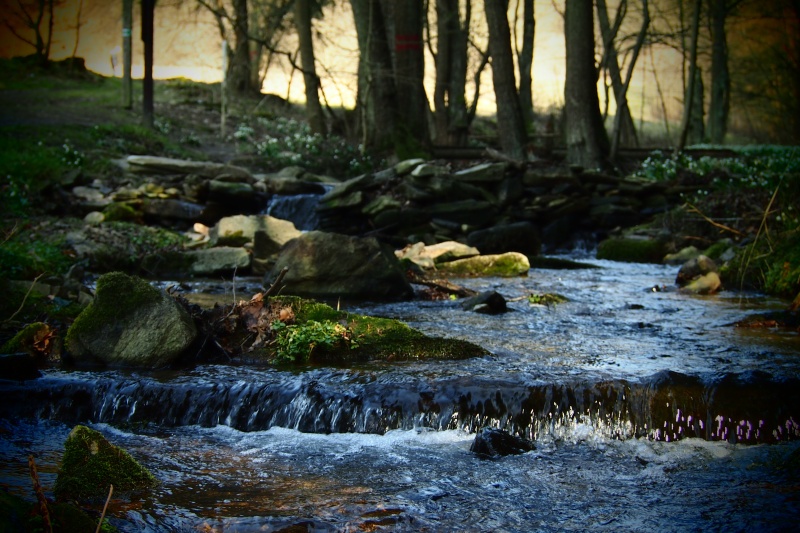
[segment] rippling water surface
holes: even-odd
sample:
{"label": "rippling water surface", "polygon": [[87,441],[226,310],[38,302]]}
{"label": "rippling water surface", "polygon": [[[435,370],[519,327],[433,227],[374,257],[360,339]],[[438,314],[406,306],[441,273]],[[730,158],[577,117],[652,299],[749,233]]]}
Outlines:
{"label": "rippling water surface", "polygon": [[[35,454],[46,490],[51,490],[66,436],[74,423],[89,423],[152,469],[162,483],[144,501],[111,503],[122,531],[274,531],[294,525],[309,531],[645,531],[793,531],[800,520],[800,441],[798,437],[800,346],[795,332],[737,330],[730,325],[750,313],[782,308],[785,303],[753,294],[730,292],[704,298],[651,289],[672,285],[677,268],[597,262],[603,269],[570,271],[532,270],[527,278],[465,280],[462,284],[478,290],[496,289],[510,301],[511,312],[493,317],[463,311],[455,301],[346,305],[349,311],[398,318],[429,334],[467,339],[488,348],[493,355],[479,360],[440,363],[370,364],[353,369],[316,369],[286,373],[267,368],[208,366],[185,372],[148,375],[115,371],[97,373],[54,371],[29,384],[0,383],[0,484],[31,499],[26,459]],[[468,451],[476,429],[488,423],[536,439],[536,451],[494,460],[480,459]],[[570,301],[551,307],[531,306],[523,296],[543,292],[563,294]]]}

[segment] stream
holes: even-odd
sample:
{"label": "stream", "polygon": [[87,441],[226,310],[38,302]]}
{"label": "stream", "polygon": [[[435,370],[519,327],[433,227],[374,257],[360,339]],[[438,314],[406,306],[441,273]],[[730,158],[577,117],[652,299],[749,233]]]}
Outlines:
{"label": "stream", "polygon": [[[26,457],[34,454],[45,491],[52,490],[66,436],[76,422],[89,425],[132,454],[154,473],[161,483],[142,501],[110,503],[111,522],[123,531],[374,531],[710,531],[795,531],[800,520],[800,340],[796,332],[734,328],[733,323],[753,313],[786,308],[784,302],[754,293],[726,291],[714,296],[691,296],[670,290],[678,267],[607,262],[573,255],[603,268],[587,270],[531,270],[527,277],[458,280],[474,290],[496,290],[509,301],[509,313],[493,316],[463,311],[455,301],[365,302],[339,304],[347,311],[399,319],[429,335],[466,339],[490,350],[491,356],[467,361],[362,364],[352,368],[309,368],[292,372],[259,366],[205,365],[190,370],[153,372],[48,370],[41,379],[22,383],[0,380],[0,486],[33,501]],[[468,451],[477,430],[489,425],[535,440],[536,450],[520,455],[485,460]],[[231,283],[199,281],[186,284],[195,292],[231,301]],[[549,307],[529,304],[527,295],[546,292],[564,295],[569,301]],[[236,280],[236,295],[255,293],[259,280]]]}

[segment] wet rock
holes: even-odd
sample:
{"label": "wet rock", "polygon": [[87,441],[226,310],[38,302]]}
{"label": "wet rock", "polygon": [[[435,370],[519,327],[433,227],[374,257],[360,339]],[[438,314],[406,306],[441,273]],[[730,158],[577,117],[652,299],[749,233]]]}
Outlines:
{"label": "wet rock", "polygon": [[718,271],[715,262],[705,255],[701,255],[684,263],[677,274],[675,282],[679,287],[683,287],[698,277],[703,276],[709,273]]}
{"label": "wet rock", "polygon": [[532,441],[511,434],[505,431],[499,429],[486,427],[478,432],[470,448],[470,451],[482,457],[491,458],[496,458],[509,455],[520,455],[535,449],[535,445]]}
{"label": "wet rock", "polygon": [[481,254],[499,254],[507,252],[518,252],[530,256],[537,256],[541,250],[541,240],[537,229],[528,222],[518,222],[518,223],[499,225],[485,229],[471,232],[467,238],[467,243],[479,250]]}
{"label": "wet rock", "polygon": [[395,252],[395,255],[400,259],[407,259],[425,269],[432,269],[438,264],[454,260],[472,257],[479,255],[480,253],[477,248],[453,241],[447,241],[427,246],[421,242],[410,245],[403,249]]}
{"label": "wet rock", "polygon": [[66,440],[64,453],[54,488],[55,497],[60,501],[75,500],[83,502],[102,502],[108,497],[109,485],[114,485],[114,495],[147,489],[157,484],[156,478],[127,452],[109,442],[101,433],[82,425],[78,425],[73,428]]}
{"label": "wet rock", "polygon": [[189,221],[193,222],[203,219],[204,206],[199,204],[187,201],[174,199],[149,199],[142,202],[141,210],[144,215],[150,219],[160,219]]}
{"label": "wet rock", "polygon": [[466,299],[461,302],[462,308],[467,311],[471,311],[483,314],[495,315],[504,313],[508,311],[505,298],[495,291],[487,291]]}
{"label": "wet rock", "polygon": [[688,292],[696,294],[713,294],[720,290],[721,286],[721,282],[715,262],[705,255],[701,255],[688,261],[682,266],[677,275],[675,283],[680,287],[683,292]]}
{"label": "wet rock", "polygon": [[470,182],[485,182],[496,183],[503,180],[508,164],[504,163],[484,163],[461,170],[453,174],[453,177],[458,180]]}
{"label": "wet rock", "polygon": [[250,267],[251,257],[249,253],[244,248],[234,247],[216,247],[212,248],[189,251],[183,253],[190,263],[189,274],[197,276],[207,276],[224,273],[225,274],[248,269]]}
{"label": "wet rock", "polygon": [[660,263],[666,254],[666,244],[659,240],[647,238],[621,237],[616,237],[601,242],[598,246],[596,257],[599,259],[604,259],[623,262],[646,263]]}
{"label": "wet rock", "polygon": [[395,166],[394,169],[397,175],[402,176],[410,173],[417,167],[425,162],[425,160],[417,158],[415,159],[411,159],[398,162]]}
{"label": "wet rock", "polygon": [[83,217],[83,221],[88,224],[93,225],[97,225],[105,221],[105,216],[102,212],[98,211],[92,211]]}
{"label": "wet rock", "polygon": [[360,238],[327,232],[311,231],[287,243],[281,251],[273,268],[264,278],[267,286],[285,266],[289,269],[284,279],[285,287],[284,293],[322,298],[333,298],[342,297],[385,300],[407,298],[413,296],[413,290],[406,279],[399,262],[391,250],[382,245],[374,238]]}
{"label": "wet rock", "polygon": [[488,277],[492,276],[507,277],[526,275],[530,269],[530,263],[526,256],[517,252],[509,252],[498,255],[482,255],[443,263],[438,267],[442,274],[467,277]]}
{"label": "wet rock", "polygon": [[80,364],[102,363],[113,366],[147,368],[158,368],[166,366],[177,360],[194,339],[197,333],[193,320],[186,311],[170,296],[141,279],[119,272],[112,272],[98,278],[95,299],[81,312],[67,332],[65,344],[73,362]]}
{"label": "wet rock", "polygon": [[[236,215],[220,219],[217,223],[209,232],[209,245],[214,246],[241,246],[245,244],[254,242],[256,233],[262,231],[278,248],[290,240],[302,235],[292,222],[276,218],[269,215]],[[260,258],[266,258],[278,250],[262,250],[262,252],[255,255]]]}
{"label": "wet rock", "polygon": [[675,253],[666,255],[663,260],[664,264],[676,266],[681,265],[692,259],[694,259],[701,255],[700,251],[695,246],[689,246]]}
{"label": "wet rock", "polygon": [[252,180],[252,175],[244,168],[216,163],[184,160],[153,156],[136,155],[127,157],[128,168],[131,172],[145,174],[192,174],[207,178],[216,178],[225,175]]}

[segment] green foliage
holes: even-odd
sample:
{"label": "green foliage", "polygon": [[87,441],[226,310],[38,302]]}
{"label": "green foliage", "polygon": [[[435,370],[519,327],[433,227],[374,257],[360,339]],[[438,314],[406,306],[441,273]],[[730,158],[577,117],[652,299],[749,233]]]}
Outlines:
{"label": "green foliage", "polygon": [[56,274],[60,275],[66,273],[75,260],[64,253],[65,240],[63,234],[38,230],[34,227],[24,231],[8,230],[12,234],[4,242],[0,242],[0,278],[11,279],[32,279],[43,273]]}
{"label": "green foliage", "polygon": [[273,322],[272,327],[276,334],[276,341],[277,347],[276,362],[307,362],[315,350],[324,351],[330,350],[344,346],[353,349],[358,348],[358,342],[353,338],[352,333],[348,328],[336,322],[310,320],[300,324],[286,325],[279,321]]}
{"label": "green foliage", "polygon": [[723,267],[720,272],[723,283],[728,287],[759,290],[789,299],[794,298],[800,291],[800,230],[795,230],[781,235],[780,239],[772,240],[767,236],[763,237],[740,250],[736,257]]}
{"label": "green foliage", "polygon": [[3,132],[0,136],[0,179],[0,211],[3,217],[24,215],[35,208],[34,204],[38,194],[70,168],[80,167],[83,162],[83,156],[72,145],[68,139],[64,139],[60,147],[47,145],[41,141],[35,142],[19,137],[12,132]]}
{"label": "green foliage", "polygon": [[360,148],[349,143],[339,136],[312,134],[307,123],[285,118],[268,119],[260,117],[256,126],[266,132],[262,135],[256,134],[255,128],[246,124],[240,125],[233,136],[246,150],[250,150],[263,157],[267,165],[274,171],[287,166],[300,165],[310,172],[329,175],[339,178],[349,178],[375,170],[380,162],[361,152]]}

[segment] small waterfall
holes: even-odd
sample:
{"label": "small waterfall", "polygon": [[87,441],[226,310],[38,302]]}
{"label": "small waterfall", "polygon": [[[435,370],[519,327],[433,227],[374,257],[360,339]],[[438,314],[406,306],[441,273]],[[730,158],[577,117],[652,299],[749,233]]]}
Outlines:
{"label": "small waterfall", "polygon": [[202,375],[187,375],[168,380],[114,373],[56,373],[26,383],[2,385],[6,399],[0,407],[0,416],[56,419],[65,423],[91,422],[149,424],[171,427],[193,425],[208,427],[224,425],[243,431],[258,431],[280,426],[308,433],[361,433],[382,434],[397,428],[463,429],[473,432],[489,424],[536,440],[546,436],[557,438],[585,425],[601,437],[620,439],[646,437],[653,440],[674,441],[689,437],[743,443],[770,443],[800,439],[800,379],[778,380],[765,373],[744,373],[705,378],[666,371],[638,381],[617,380],[594,382],[535,384],[476,379],[397,379],[388,374],[366,376],[346,371],[317,370],[301,374],[252,370],[247,376],[217,376],[213,366]]}
{"label": "small waterfall", "polygon": [[293,222],[298,230],[305,231],[309,231],[317,229],[319,225],[319,219],[316,208],[321,198],[331,187],[330,185],[323,185],[319,188],[324,189],[319,193],[308,193],[289,195],[276,194],[270,197],[267,205],[261,213],[272,216],[276,218]]}

